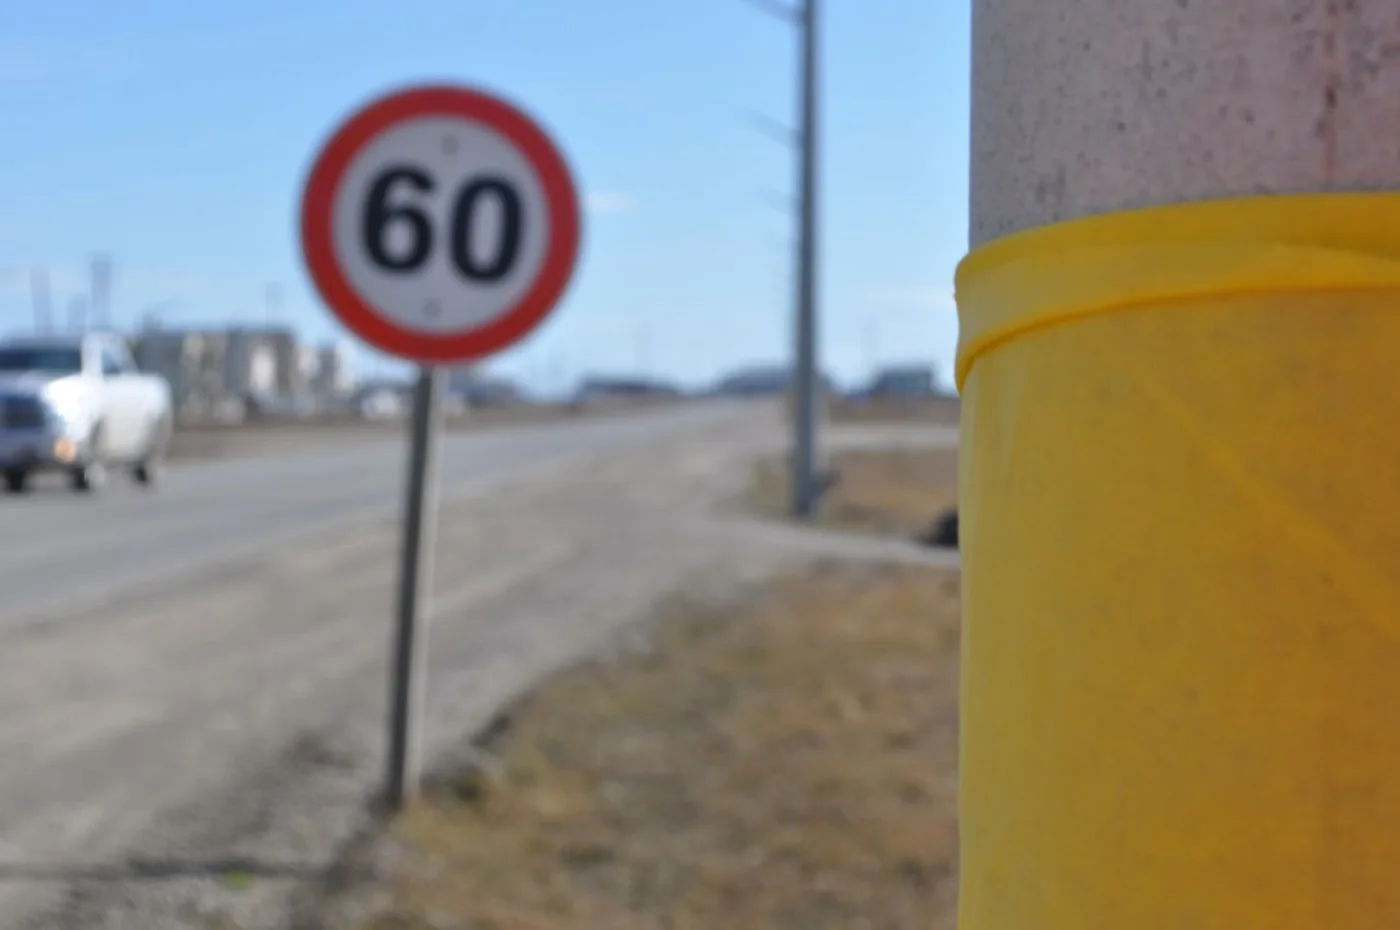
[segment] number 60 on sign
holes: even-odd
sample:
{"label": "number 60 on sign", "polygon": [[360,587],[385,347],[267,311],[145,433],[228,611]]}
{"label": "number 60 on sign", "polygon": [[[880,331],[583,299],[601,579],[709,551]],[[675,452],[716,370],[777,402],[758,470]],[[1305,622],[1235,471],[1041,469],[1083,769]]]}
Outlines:
{"label": "number 60 on sign", "polygon": [[546,318],[566,289],[576,261],[581,234],[577,193],[563,157],[535,121],[501,99],[463,88],[428,85],[379,98],[344,122],[318,154],[305,186],[300,217],[306,266],[325,301],[350,330],[384,352],[423,363],[461,362],[490,355],[525,337]]}

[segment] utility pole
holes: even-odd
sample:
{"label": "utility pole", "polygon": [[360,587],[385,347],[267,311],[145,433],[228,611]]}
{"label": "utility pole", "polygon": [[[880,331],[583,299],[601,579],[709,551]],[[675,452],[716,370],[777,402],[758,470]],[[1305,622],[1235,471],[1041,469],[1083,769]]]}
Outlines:
{"label": "utility pole", "polygon": [[179,299],[168,299],[151,305],[141,311],[137,324],[141,330],[146,331],[162,329],[164,323],[164,314],[170,309],[179,305]]}
{"label": "utility pole", "polygon": [[282,287],[276,282],[267,284],[265,291],[265,310],[266,314],[265,325],[270,329],[275,327],[281,321]]}
{"label": "utility pole", "polygon": [[551,362],[548,390],[548,396],[554,399],[564,399],[567,391],[565,364],[563,357],[557,354],[552,357]]}
{"label": "utility pole", "polygon": [[791,508],[794,516],[806,520],[816,514],[822,492],[822,478],[817,474],[818,380],[817,349],[818,337],[818,216],[817,203],[819,131],[819,0],[802,0],[795,10],[774,0],[748,0],[754,6],[796,26],[799,36],[798,73],[798,128],[789,136],[796,144],[798,160],[798,220],[791,390],[789,400],[792,418],[793,445],[791,457]]}
{"label": "utility pole", "polygon": [[95,328],[102,329],[111,326],[110,306],[113,265],[111,257],[105,254],[100,254],[93,257],[91,267],[91,290],[89,299],[92,323]]}
{"label": "utility pole", "polygon": [[88,302],[83,296],[76,296],[71,299],[69,305],[69,327],[76,332],[82,332],[88,323]]}
{"label": "utility pole", "polygon": [[873,380],[876,375],[879,364],[879,325],[877,320],[872,316],[865,321],[865,345],[866,365],[869,377]]}
{"label": "utility pole", "polygon": [[645,378],[650,372],[649,345],[649,334],[645,323],[637,322],[635,333],[635,369],[639,378]]}
{"label": "utility pole", "polygon": [[36,268],[31,271],[31,294],[35,333],[47,333],[51,331],[53,323],[52,316],[52,300],[49,280],[47,271],[41,268]]}
{"label": "utility pole", "polygon": [[795,516],[807,520],[815,514],[821,493],[816,472],[816,435],[818,413],[817,352],[817,198],[818,92],[818,0],[804,0],[801,16],[800,111],[800,225],[798,241],[797,302],[795,326],[793,492],[792,508]]}

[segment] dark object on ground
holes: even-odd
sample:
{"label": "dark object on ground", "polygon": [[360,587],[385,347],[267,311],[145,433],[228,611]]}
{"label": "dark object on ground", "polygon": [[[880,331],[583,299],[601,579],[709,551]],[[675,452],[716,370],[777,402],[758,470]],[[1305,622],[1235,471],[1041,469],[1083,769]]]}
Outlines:
{"label": "dark object on ground", "polygon": [[819,470],[814,476],[814,491],[818,504],[826,498],[830,492],[840,484],[841,478],[840,472],[834,469]]}
{"label": "dark object on ground", "polygon": [[925,545],[943,548],[958,548],[958,511],[954,509],[946,512],[938,518],[930,529],[919,541]]}

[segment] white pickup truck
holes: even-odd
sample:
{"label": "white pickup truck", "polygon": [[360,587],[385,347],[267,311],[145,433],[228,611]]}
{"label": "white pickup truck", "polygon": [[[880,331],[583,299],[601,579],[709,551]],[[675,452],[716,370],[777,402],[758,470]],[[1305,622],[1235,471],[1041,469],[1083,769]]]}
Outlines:
{"label": "white pickup truck", "polygon": [[109,467],[128,468],[138,485],[155,484],[172,427],[172,398],[169,384],[161,377],[138,371],[121,337],[101,332],[70,335],[41,335],[0,339],[0,471],[6,491],[17,493],[26,490],[32,475],[45,470],[66,474],[74,491],[90,492],[103,486]]}

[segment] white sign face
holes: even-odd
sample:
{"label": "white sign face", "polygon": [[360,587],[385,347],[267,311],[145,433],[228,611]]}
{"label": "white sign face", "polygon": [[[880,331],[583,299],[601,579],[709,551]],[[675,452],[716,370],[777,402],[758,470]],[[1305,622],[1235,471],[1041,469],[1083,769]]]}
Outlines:
{"label": "white sign face", "polygon": [[349,329],[380,350],[422,363],[455,363],[487,357],[525,338],[555,309],[572,275],[582,236],[577,193],[565,159],[538,124],[503,100],[470,88],[428,84],[375,100],[345,121],[322,148],[308,176],[301,204],[301,239],[306,266],[323,299]]}
{"label": "white sign face", "polygon": [[336,261],[351,286],[378,315],[407,330],[440,334],[478,328],[504,315],[522,299],[541,273],[550,242],[550,215],[542,183],[531,161],[510,140],[489,126],[461,117],[432,115],[404,120],[369,142],[350,162],[333,199],[332,240]]}

